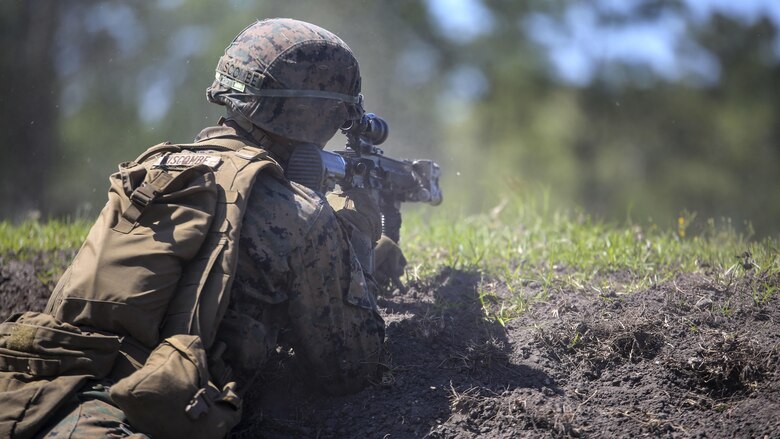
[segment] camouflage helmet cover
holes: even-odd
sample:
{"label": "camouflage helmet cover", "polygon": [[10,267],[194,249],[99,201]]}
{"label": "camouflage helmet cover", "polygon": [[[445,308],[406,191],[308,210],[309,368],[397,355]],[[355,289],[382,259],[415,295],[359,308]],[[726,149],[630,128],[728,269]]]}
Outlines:
{"label": "camouflage helmet cover", "polygon": [[225,50],[217,65],[215,82],[207,90],[208,99],[244,116],[253,124],[267,131],[291,140],[324,145],[346,121],[360,117],[361,99],[360,93],[361,81],[358,63],[349,47],[333,33],[312,24],[296,20],[276,18],[254,22],[240,33]]}

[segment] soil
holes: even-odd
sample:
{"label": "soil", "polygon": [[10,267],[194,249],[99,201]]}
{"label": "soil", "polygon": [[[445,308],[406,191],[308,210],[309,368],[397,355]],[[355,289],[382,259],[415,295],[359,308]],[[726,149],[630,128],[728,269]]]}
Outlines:
{"label": "soil", "polygon": [[[281,348],[263,371],[261,382],[246,396],[243,422],[234,430],[233,437],[297,438],[412,438],[613,437],[780,437],[780,375],[777,367],[780,354],[780,295],[771,293],[780,286],[780,280],[756,272],[728,282],[708,274],[681,274],[662,284],[630,294],[621,294],[621,289],[569,291],[563,289],[533,304],[526,313],[504,325],[485,318],[478,291],[488,288],[500,297],[509,293],[504,285],[484,281],[479,273],[446,269],[433,279],[410,285],[407,291],[378,299],[387,327],[387,366],[378,381],[357,394],[339,397],[325,396],[303,380],[293,354]],[[35,274],[48,269],[41,260],[29,262],[3,260],[0,269],[0,318],[24,309],[42,310],[52,285],[41,282]],[[541,287],[529,284],[523,293],[538,298]],[[628,277],[628,273],[614,273],[615,280]]]}
{"label": "soil", "polygon": [[40,275],[51,270],[49,261],[41,257],[37,257],[30,261],[22,262],[5,257],[0,259],[0,321],[3,321],[12,314],[29,310],[38,311],[43,310],[48,300],[51,290],[55,286],[43,281]]}

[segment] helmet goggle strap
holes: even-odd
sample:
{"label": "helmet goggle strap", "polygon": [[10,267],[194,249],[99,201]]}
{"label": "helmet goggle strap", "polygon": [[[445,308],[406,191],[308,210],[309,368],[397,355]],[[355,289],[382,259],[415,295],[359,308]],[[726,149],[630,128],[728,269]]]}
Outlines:
{"label": "helmet goggle strap", "polygon": [[347,104],[355,105],[361,102],[362,95],[354,96],[342,93],[320,90],[269,89],[260,88],[266,76],[258,72],[250,72],[236,67],[233,71],[248,79],[243,81],[231,75],[217,70],[215,77],[218,82],[225,87],[230,88],[239,92],[248,92],[253,95],[260,97],[295,98],[312,98],[338,100]]}

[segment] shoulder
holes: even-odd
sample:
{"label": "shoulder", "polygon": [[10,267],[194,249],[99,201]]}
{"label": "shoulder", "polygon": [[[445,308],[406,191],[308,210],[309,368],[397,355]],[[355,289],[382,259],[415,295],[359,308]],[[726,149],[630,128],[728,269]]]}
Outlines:
{"label": "shoulder", "polygon": [[304,245],[305,239],[313,230],[322,228],[323,223],[331,223],[329,217],[333,216],[333,212],[322,197],[304,186],[277,178],[267,173],[261,173],[255,182],[249,197],[241,231],[242,241],[251,239],[253,246],[262,246],[270,253],[276,256],[288,255],[294,250]]}
{"label": "shoulder", "polygon": [[299,228],[298,232],[305,232],[308,226],[312,224],[323,211],[326,203],[324,199],[310,189],[292,182],[280,179],[268,173],[261,173],[255,182],[249,198],[247,210],[256,216],[261,217],[269,223],[275,223]]}

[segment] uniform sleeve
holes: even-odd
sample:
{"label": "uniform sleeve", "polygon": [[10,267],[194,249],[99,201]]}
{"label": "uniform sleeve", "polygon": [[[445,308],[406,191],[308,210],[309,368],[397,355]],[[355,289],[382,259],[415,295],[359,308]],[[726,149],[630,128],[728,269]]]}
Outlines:
{"label": "uniform sleeve", "polygon": [[374,299],[346,233],[330,206],[324,206],[305,238],[302,246],[291,253],[289,263],[293,275],[288,307],[291,328],[295,336],[294,348],[309,370],[328,392],[336,394],[350,393],[359,390],[375,375],[380,359],[384,333],[384,323],[376,311]]}
{"label": "uniform sleeve", "polygon": [[332,192],[327,194],[327,200],[341,224],[363,269],[364,273],[372,274],[375,268],[374,257],[374,248],[381,235],[382,228],[379,207],[367,190],[359,189],[353,189],[347,192]]}
{"label": "uniform sleeve", "polygon": [[331,192],[327,194],[327,201],[333,209],[340,220],[346,223],[348,228],[357,230],[363,234],[371,241],[372,247],[379,240],[382,231],[381,216],[378,205],[373,199],[367,190],[359,189],[353,189],[346,192]]}

